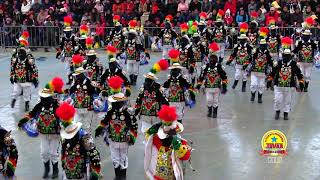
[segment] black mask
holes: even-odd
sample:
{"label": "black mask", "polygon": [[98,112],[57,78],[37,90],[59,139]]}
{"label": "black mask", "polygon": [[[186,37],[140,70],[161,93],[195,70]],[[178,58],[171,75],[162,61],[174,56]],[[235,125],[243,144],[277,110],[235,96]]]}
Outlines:
{"label": "black mask", "polygon": [[109,68],[111,72],[115,72],[117,67],[118,67],[116,62],[110,62],[109,64]]}
{"label": "black mask", "polygon": [[86,49],[86,42],[85,44],[86,39],[80,39],[80,45],[82,49]]}
{"label": "black mask", "polygon": [[171,70],[171,76],[175,78],[179,76],[181,72],[181,70],[177,68],[175,68]]}
{"label": "black mask", "polygon": [[153,87],[154,80],[150,79],[151,78],[146,78],[144,84],[144,89],[151,89],[152,85]]}
{"label": "black mask", "polygon": [[72,33],[70,32],[72,31],[64,31],[65,37],[69,39],[70,38]]}
{"label": "black mask", "polygon": [[288,63],[291,59],[291,55],[289,54],[285,54],[282,56],[282,60],[284,63]]}
{"label": "black mask", "polygon": [[136,35],[133,33],[129,33],[128,38],[129,39],[131,39],[129,40],[135,39]]}
{"label": "black mask", "polygon": [[248,41],[245,39],[240,39],[239,42],[242,46],[243,45]]}
{"label": "black mask", "polygon": [[205,25],[199,25],[198,27],[201,32],[205,29]]}
{"label": "black mask", "polygon": [[171,28],[171,24],[167,22],[165,24],[165,29],[170,29]]}
{"label": "black mask", "polygon": [[126,101],[122,101],[118,102],[114,102],[110,105],[112,105],[112,109],[117,110],[121,109],[124,105],[125,105]]}
{"label": "black mask", "polygon": [[182,38],[181,41],[181,46],[183,47],[187,46],[189,42],[186,38]]}
{"label": "black mask", "polygon": [[193,43],[197,44],[200,40],[200,37],[194,37],[193,39]]}
{"label": "black mask", "polygon": [[265,44],[260,44],[260,48],[263,52],[264,51],[267,49],[267,45]]}
{"label": "black mask", "polygon": [[81,84],[86,78],[84,74],[82,73],[78,75],[77,74],[75,78],[77,83],[77,84]]}
{"label": "black mask", "polygon": [[216,25],[219,29],[222,25],[222,22],[216,22]]}
{"label": "black mask", "polygon": [[19,49],[18,52],[18,58],[21,60],[25,60],[27,55],[25,50],[23,49]]}
{"label": "black mask", "polygon": [[211,55],[213,56],[210,56],[210,64],[211,66],[216,64],[218,59],[219,58],[215,55]]}
{"label": "black mask", "polygon": [[276,30],[272,29],[270,33],[271,33],[272,36],[275,36],[276,34]]}
{"label": "black mask", "polygon": [[87,57],[88,58],[88,62],[91,63],[93,63],[96,59],[96,55],[92,55]]}
{"label": "black mask", "polygon": [[41,103],[42,103],[44,107],[49,107],[54,101],[53,97],[45,97],[47,98],[43,97],[40,97]]}
{"label": "black mask", "polygon": [[119,32],[121,30],[121,26],[115,26],[115,31]]}
{"label": "black mask", "polygon": [[310,36],[308,35],[303,35],[302,37],[303,41],[307,42],[308,41],[310,40]]}

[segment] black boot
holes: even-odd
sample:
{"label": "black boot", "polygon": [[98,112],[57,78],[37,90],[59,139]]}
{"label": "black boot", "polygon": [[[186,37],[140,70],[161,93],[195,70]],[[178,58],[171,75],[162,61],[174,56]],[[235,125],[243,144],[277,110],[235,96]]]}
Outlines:
{"label": "black boot", "polygon": [[209,108],[208,106],[208,112],[207,117],[211,117],[212,112],[213,108],[211,105]]}
{"label": "black boot", "polygon": [[235,80],[232,86],[232,89],[235,89],[238,83],[238,80]]}
{"label": "black boot", "polygon": [[254,102],[255,98],[255,96],[256,92],[251,92],[251,97],[250,101],[253,102]]}
{"label": "black boot", "polygon": [[262,94],[258,93],[258,103],[262,103]]}
{"label": "black boot", "polygon": [[213,107],[213,111],[212,116],[213,118],[217,118],[217,113],[218,107]]}
{"label": "black boot", "polygon": [[275,119],[275,120],[279,120],[280,112],[280,110],[278,110],[277,112],[276,110]]}
{"label": "black boot", "polygon": [[28,112],[29,110],[29,101],[26,101],[25,104],[25,112]]}
{"label": "black boot", "polygon": [[131,85],[134,85],[134,75],[132,74],[130,75],[129,76]]}
{"label": "black boot", "polygon": [[134,75],[134,82],[136,86],[138,75]]}
{"label": "black boot", "polygon": [[120,170],[121,172],[121,180],[126,180],[126,169],[122,169]]}
{"label": "black boot", "polygon": [[221,64],[223,62],[223,58],[221,57],[219,57],[219,63]]}
{"label": "black boot", "polygon": [[114,180],[120,180],[121,176],[121,171],[119,166],[118,168],[114,168],[115,173],[115,177]]}
{"label": "black boot", "polygon": [[289,120],[288,113],[289,112],[284,112],[284,120]]}
{"label": "black boot", "polygon": [[304,92],[308,92],[308,88],[309,82],[306,81],[305,84],[304,88]]}
{"label": "black boot", "polygon": [[11,108],[14,108],[15,107],[16,99],[12,99],[11,104]]}
{"label": "black boot", "polygon": [[178,122],[182,124],[182,119],[178,119],[180,120],[177,120]]}
{"label": "black boot", "polygon": [[242,84],[242,92],[245,92],[246,90],[246,85],[247,81],[243,81]]}
{"label": "black boot", "polygon": [[49,174],[50,168],[50,161],[46,161],[48,162],[44,162],[44,173],[42,178],[45,179],[47,179]]}
{"label": "black boot", "polygon": [[22,90],[19,96],[23,96],[23,92]]}
{"label": "black boot", "polygon": [[50,178],[54,179],[58,178],[59,172],[58,166],[58,162],[56,163],[52,163],[53,168],[52,177]]}

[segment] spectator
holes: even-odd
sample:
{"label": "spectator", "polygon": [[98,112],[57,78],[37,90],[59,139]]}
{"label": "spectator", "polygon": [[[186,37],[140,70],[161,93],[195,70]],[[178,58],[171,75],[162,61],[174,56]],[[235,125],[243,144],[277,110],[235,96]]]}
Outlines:
{"label": "spectator", "polygon": [[82,0],[76,0],[74,4],[71,7],[71,9],[74,15],[73,16],[74,20],[78,22],[80,22],[83,14],[83,5],[81,1]]}
{"label": "spectator", "polygon": [[248,12],[248,8],[247,10],[248,4],[247,6],[246,0],[237,0],[236,4],[236,8],[238,12],[240,9],[241,8],[243,8],[245,12]]}
{"label": "spectator", "polygon": [[96,4],[95,4],[94,8],[97,9],[98,14],[99,13],[103,13],[104,12],[104,8],[100,1],[101,0],[96,0]]}
{"label": "spectator", "polygon": [[26,1],[28,0],[23,0],[22,7],[21,5],[21,10],[22,14],[26,15],[30,10],[31,8],[31,4],[30,0]]}
{"label": "spectator", "polygon": [[177,9],[178,5],[175,0],[168,0],[168,2],[166,6],[167,14],[172,14],[170,15],[175,16],[177,12]]}
{"label": "spectator", "polygon": [[315,14],[318,18],[317,17],[316,21],[318,25],[319,30],[320,28],[320,6],[319,4],[316,8]]}
{"label": "spectator", "polygon": [[290,17],[291,15],[287,6],[284,6],[280,15],[282,22],[282,26],[286,26],[290,25]]}
{"label": "spectator", "polygon": [[225,12],[224,21],[227,26],[231,26],[233,22],[233,17],[232,17],[229,9]]}
{"label": "spectator", "polygon": [[265,17],[266,15],[266,20],[270,19],[269,18],[269,17],[273,17],[275,20],[277,25],[278,23],[279,25],[279,14],[274,7],[271,7],[269,13],[266,14]]}
{"label": "spectator", "polygon": [[45,52],[49,52],[49,49],[47,47],[50,47],[56,45],[55,40],[55,30],[53,26],[54,26],[54,21],[53,23],[52,19],[50,15],[47,15],[45,19],[44,24],[45,28],[46,28],[44,36],[45,36],[45,40],[44,45],[47,46],[45,49]]}
{"label": "spectator", "polygon": [[201,7],[202,5],[200,4],[202,3],[197,0],[192,0],[189,6],[189,10],[192,12],[194,12],[196,10],[199,12],[201,12]]}
{"label": "spectator", "polygon": [[207,13],[211,12],[212,6],[212,4],[208,1],[210,0],[204,0],[202,3],[201,11],[203,12],[207,12]]}
{"label": "spectator", "polygon": [[32,5],[31,8],[31,10],[35,13],[36,17],[40,11],[41,7],[42,9],[40,2],[39,4],[39,0],[34,0]]}
{"label": "spectator", "polygon": [[112,10],[115,15],[121,15],[122,14],[121,9],[121,5],[120,0],[115,0],[115,2],[112,7]]}
{"label": "spectator", "polygon": [[44,9],[48,9],[54,5],[49,1],[51,0],[44,0],[44,1],[42,5],[42,6]]}
{"label": "spectator", "polygon": [[291,24],[296,27],[301,25],[301,24],[303,21],[303,14],[301,12],[299,7],[298,6],[295,10],[295,14],[294,12],[291,16]]}
{"label": "spectator", "polygon": [[257,2],[256,4],[255,0],[250,0],[250,3],[248,5],[248,14],[252,14],[250,13],[257,10]]}
{"label": "spectator", "polygon": [[104,8],[104,12],[110,11],[108,12],[111,13],[113,4],[109,1],[111,0],[104,0],[103,3]]}
{"label": "spectator", "polygon": [[40,9],[40,11],[37,17],[37,21],[38,23],[37,24],[39,25],[43,25],[44,21],[45,21],[48,14],[47,13],[44,9]]}
{"label": "spectator", "polygon": [[185,0],[180,0],[180,3],[178,5],[177,11],[182,13],[186,13],[189,9],[189,7],[188,3],[185,2]]}
{"label": "spectator", "polygon": [[263,27],[261,26],[266,26],[265,20],[266,21],[264,13],[262,13],[261,9],[258,9],[257,13],[258,13],[257,21],[260,26]]}
{"label": "spectator", "polygon": [[121,8],[122,6],[122,13],[127,21],[131,19],[133,17],[134,7],[134,3],[130,0],[125,1],[127,2],[123,2]]}
{"label": "spectator", "polygon": [[84,5],[84,11],[90,13],[94,7],[94,5],[92,1],[94,0],[85,0]]}
{"label": "spectator", "polygon": [[[139,9],[140,12],[146,15],[148,15],[151,10],[152,6],[151,2],[149,1],[151,0],[146,0],[144,3],[140,2]],[[168,10],[167,7],[166,9]],[[176,11],[176,8],[175,9]]]}
{"label": "spectator", "polygon": [[[267,4],[266,0],[259,0],[257,3],[257,10],[262,8],[263,9],[267,10],[266,11],[266,12],[269,11],[268,2]],[[262,13],[266,13],[264,12],[262,11]]]}
{"label": "spectator", "polygon": [[239,23],[247,22],[248,24],[249,18],[247,14],[246,14],[243,8],[240,8],[240,9],[237,16],[236,17],[236,21],[239,26],[241,24]]}
{"label": "spectator", "polygon": [[231,13],[231,14],[234,18],[236,14],[236,7],[237,9],[236,4],[236,0],[227,0],[227,2],[226,2],[224,7],[224,11],[227,11],[227,9],[230,9]]}
{"label": "spectator", "polygon": [[306,5],[305,11],[303,13],[303,19],[304,19],[312,15],[314,15],[314,13],[313,13],[310,5],[308,5],[307,7]]}
{"label": "spectator", "polygon": [[213,2],[212,7],[213,10],[214,8],[217,12],[220,8],[221,9],[223,10],[225,5],[224,6],[224,1],[222,2],[221,0],[217,0],[215,1],[211,1]]}

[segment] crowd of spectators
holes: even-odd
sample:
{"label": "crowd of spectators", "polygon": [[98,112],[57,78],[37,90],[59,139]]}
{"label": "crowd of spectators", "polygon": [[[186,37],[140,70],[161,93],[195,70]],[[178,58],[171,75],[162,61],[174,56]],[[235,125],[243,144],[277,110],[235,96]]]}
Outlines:
{"label": "crowd of spectators", "polygon": [[[206,12],[208,15],[208,26],[212,25],[216,19],[216,15],[219,9],[225,10],[224,19],[226,25],[234,27],[238,26],[242,22],[249,22],[251,18],[250,15],[253,10],[259,13],[257,20],[260,26],[264,26],[268,17],[275,17],[277,26],[281,27],[300,26],[304,18],[313,15],[320,17],[320,0],[6,0],[0,0],[0,23],[1,27],[16,26],[25,27],[44,26],[63,26],[63,17],[70,14],[73,18],[73,26],[78,26],[81,24],[88,24],[95,28],[96,33],[100,36],[104,36],[106,33],[104,27],[112,26],[112,18],[114,14],[121,15],[121,24],[126,25],[128,21],[134,18],[138,20],[139,24],[149,27],[160,27],[166,15],[170,14],[174,17],[172,22],[176,26],[190,20],[199,20],[199,12]],[[274,1],[280,6],[274,7]],[[319,17],[316,24],[320,24]],[[14,32],[12,36],[17,36]]]}

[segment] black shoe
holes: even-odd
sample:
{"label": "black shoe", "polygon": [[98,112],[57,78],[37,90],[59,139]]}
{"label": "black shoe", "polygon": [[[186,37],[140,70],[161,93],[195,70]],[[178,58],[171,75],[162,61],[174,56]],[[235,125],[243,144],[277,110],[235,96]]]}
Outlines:
{"label": "black shoe", "polygon": [[58,162],[56,163],[52,163],[53,169],[52,175],[51,178],[54,179],[58,178],[59,172],[58,166]]}
{"label": "black shoe", "polygon": [[308,92],[308,88],[309,82],[305,82],[304,91],[304,92]]}
{"label": "black shoe", "polygon": [[238,83],[238,80],[235,80],[232,86],[232,89],[235,89]]}
{"label": "black shoe", "polygon": [[121,180],[126,180],[126,169],[122,169],[120,170],[121,176]]}
{"label": "black shoe", "polygon": [[11,104],[11,108],[14,108],[15,107],[16,99],[12,99]]}
{"label": "black shoe", "polygon": [[217,118],[217,113],[218,107],[213,107],[213,111],[212,116],[213,118]]}
{"label": "black shoe", "polygon": [[221,57],[219,57],[219,63],[221,64],[223,62],[223,58]]}
{"label": "black shoe", "polygon": [[136,86],[138,75],[134,75],[134,82]]}
{"label": "black shoe", "polygon": [[22,90],[19,96],[23,96],[23,92]]}
{"label": "black shoe", "polygon": [[262,103],[262,94],[258,93],[258,103]]}
{"label": "black shoe", "polygon": [[275,118],[275,120],[279,120],[280,113],[280,109],[279,111],[276,111]]}
{"label": "black shoe", "polygon": [[129,77],[131,85],[135,84],[134,83],[134,79],[132,74],[130,75],[129,76]]}
{"label": "black shoe", "polygon": [[29,101],[26,101],[25,104],[25,112],[28,112],[29,110]]}
{"label": "black shoe", "polygon": [[211,117],[212,112],[213,108],[211,105],[209,108],[208,106],[208,112],[207,117]]}
{"label": "black shoe", "polygon": [[47,179],[50,171],[50,161],[46,161],[48,162],[44,162],[44,173],[42,178],[45,179]]}
{"label": "black shoe", "polygon": [[118,168],[114,168],[115,173],[115,177],[114,180],[120,180],[121,178],[121,172],[120,165]]}
{"label": "black shoe", "polygon": [[181,119],[176,121],[178,121],[178,122],[182,124],[182,120]]}
{"label": "black shoe", "polygon": [[255,96],[256,92],[251,92],[251,96],[250,101],[253,102],[254,102],[255,98]]}
{"label": "black shoe", "polygon": [[243,81],[242,84],[242,92],[245,92],[246,90],[246,85],[247,81]]}
{"label": "black shoe", "polygon": [[288,113],[289,112],[284,112],[284,120],[289,120]]}

